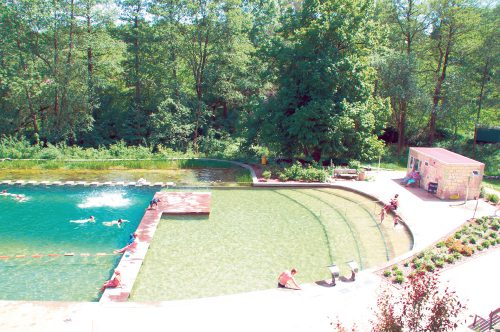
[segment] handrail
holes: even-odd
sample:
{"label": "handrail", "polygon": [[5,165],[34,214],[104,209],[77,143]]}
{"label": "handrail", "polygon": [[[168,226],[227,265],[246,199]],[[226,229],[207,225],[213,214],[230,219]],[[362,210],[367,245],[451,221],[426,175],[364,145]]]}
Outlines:
{"label": "handrail", "polygon": [[493,317],[494,316],[500,312],[500,308],[495,309],[497,310],[492,311],[489,315],[489,329],[492,329]]}

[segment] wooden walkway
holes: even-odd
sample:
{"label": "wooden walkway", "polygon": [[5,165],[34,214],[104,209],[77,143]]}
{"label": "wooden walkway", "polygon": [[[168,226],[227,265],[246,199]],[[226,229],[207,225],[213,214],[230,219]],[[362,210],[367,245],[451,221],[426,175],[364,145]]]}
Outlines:
{"label": "wooden walkway", "polygon": [[163,214],[173,214],[177,215],[186,214],[209,214],[211,205],[211,193],[207,192],[191,193],[193,192],[157,192],[153,197],[160,200],[156,207],[146,209],[145,213],[136,231],[138,235],[138,241],[137,249],[133,252],[125,252],[116,268],[121,272],[122,283],[121,287],[113,288],[109,288],[105,290],[99,302],[103,303],[110,302],[123,302],[127,301],[142,264],[159,222]]}

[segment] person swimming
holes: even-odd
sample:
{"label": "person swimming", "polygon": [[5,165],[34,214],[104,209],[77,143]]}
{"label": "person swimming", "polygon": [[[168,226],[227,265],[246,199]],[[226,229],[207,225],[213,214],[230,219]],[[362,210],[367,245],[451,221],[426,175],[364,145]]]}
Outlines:
{"label": "person swimming", "polygon": [[119,229],[120,228],[121,228],[122,223],[127,221],[129,220],[124,220],[120,218],[121,219],[110,221],[112,222],[103,222],[103,225],[108,226],[112,226],[117,225]]}
{"label": "person swimming", "polygon": [[5,189],[1,191],[0,195],[3,196],[8,196],[12,197],[20,202],[23,202],[27,200],[26,196],[23,194],[18,194],[8,193],[6,189]]}
{"label": "person swimming", "polygon": [[75,223],[81,223],[79,224],[90,222],[95,223],[95,219],[94,216],[91,216],[87,219],[71,220],[70,221],[70,222]]}

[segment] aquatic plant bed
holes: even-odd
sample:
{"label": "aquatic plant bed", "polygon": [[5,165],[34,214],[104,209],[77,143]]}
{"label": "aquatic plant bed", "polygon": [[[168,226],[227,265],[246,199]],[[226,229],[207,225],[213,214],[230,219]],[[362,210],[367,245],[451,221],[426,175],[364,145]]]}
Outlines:
{"label": "aquatic plant bed", "polygon": [[432,273],[447,268],[454,264],[460,263],[484,252],[485,251],[500,247],[500,217],[486,216],[478,219],[472,219],[465,223],[461,228],[451,235],[438,242],[432,247],[417,254],[403,261],[376,272],[388,281],[395,284],[401,284],[416,274],[425,273]]}
{"label": "aquatic plant bed", "polygon": [[16,160],[0,162],[0,180],[9,180],[13,182],[19,179],[30,181],[75,181],[108,182],[134,182],[142,178],[150,183],[165,182],[172,182],[190,185],[224,185],[229,186],[248,185],[252,184],[252,178],[248,170],[235,164],[222,161],[203,161],[195,160],[164,161],[160,160],[75,161]]}

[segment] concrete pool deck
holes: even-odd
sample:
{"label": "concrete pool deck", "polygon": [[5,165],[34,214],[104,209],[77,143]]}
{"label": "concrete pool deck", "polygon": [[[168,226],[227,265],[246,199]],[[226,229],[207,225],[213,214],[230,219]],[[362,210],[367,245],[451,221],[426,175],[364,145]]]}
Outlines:
{"label": "concrete pool deck", "polygon": [[[322,287],[315,284],[305,284],[302,291],[276,289],[209,298],[177,301],[142,303],[128,302],[123,303],[47,302],[0,301],[0,331],[6,331],[205,331],[266,331],[273,330],[304,331],[334,331],[332,324],[339,320],[349,328],[355,323],[359,331],[367,331],[378,291],[387,284],[368,269],[358,274],[355,282],[338,282],[336,287]],[[453,231],[473,215],[476,201],[471,201],[464,205],[459,202],[440,201],[421,189],[400,187],[397,180],[405,174],[396,172],[370,173],[374,180],[363,182],[350,181],[334,182],[335,185],[362,191],[386,202],[397,192],[400,196],[400,213],[411,228],[415,239],[415,250],[421,249]],[[499,279],[498,260],[500,256],[500,250],[494,249],[476,258],[441,272],[441,278],[460,290],[459,294],[470,304],[466,315],[479,314],[486,317],[500,297],[495,281]],[[478,205],[476,217],[493,213],[495,208],[481,201]],[[472,318],[463,326],[471,324]],[[300,283],[300,271],[297,278]],[[478,279],[478,275],[487,277]]]}

